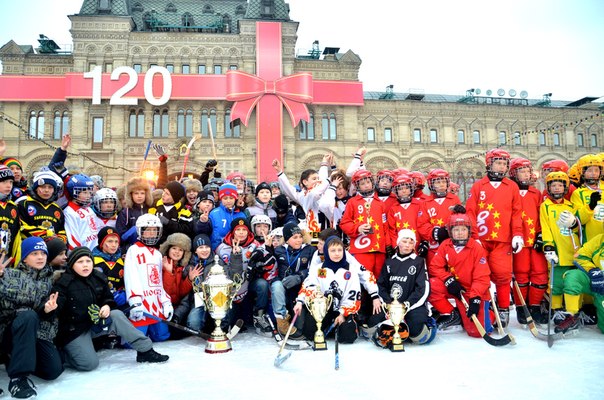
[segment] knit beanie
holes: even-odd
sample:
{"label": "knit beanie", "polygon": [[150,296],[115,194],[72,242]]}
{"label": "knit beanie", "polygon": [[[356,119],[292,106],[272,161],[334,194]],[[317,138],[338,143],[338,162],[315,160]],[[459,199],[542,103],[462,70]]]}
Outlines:
{"label": "knit beanie", "polygon": [[169,191],[175,203],[178,203],[185,195],[185,190],[184,186],[180,183],[176,181],[171,181],[166,185],[165,190]]}
{"label": "knit beanie", "polygon": [[34,173],[32,181],[32,188],[34,192],[41,185],[47,184],[51,185],[56,192],[58,186],[57,179],[61,179],[56,174],[48,170],[45,170]]}
{"label": "knit beanie", "polygon": [[238,227],[244,227],[249,231],[247,232],[252,232],[250,224],[247,218],[239,217],[240,218],[235,218],[231,223],[231,232],[232,232]]}
{"label": "knit beanie", "polygon": [[284,225],[283,230],[283,237],[285,242],[287,243],[290,238],[295,234],[302,234],[302,232],[300,228],[296,223],[292,222],[289,222]]}
{"label": "knit beanie", "polygon": [[193,241],[193,251],[194,251],[199,247],[204,245],[210,247],[211,247],[211,242],[209,237],[205,234],[200,234],[196,235]]}
{"label": "knit beanie", "polygon": [[57,237],[50,237],[46,242],[48,254],[48,262],[51,262],[55,258],[62,252],[67,250],[67,246],[63,240]]}
{"label": "knit beanie", "polygon": [[5,165],[10,168],[12,165],[17,166],[22,172],[23,170],[23,169],[22,165],[18,159],[11,157],[7,157],[2,160],[2,164]]}
{"label": "knit beanie", "polygon": [[114,236],[118,238],[118,242],[120,239],[120,237],[115,228],[107,226],[105,226],[99,231],[98,236],[98,247],[102,250],[105,239],[110,236]]}
{"label": "knit beanie", "polygon": [[213,194],[211,192],[204,190],[203,190],[198,193],[198,197],[197,202],[200,202],[205,200],[209,200],[213,202],[215,201]]}
{"label": "knit beanie", "polygon": [[265,182],[263,182],[256,186],[255,191],[255,195],[257,198],[259,191],[265,189],[272,193],[271,190],[271,188],[269,184]]}
{"label": "knit beanie", "polygon": [[73,249],[69,255],[67,260],[67,264],[68,268],[72,268],[76,261],[81,258],[86,256],[90,258],[92,261],[93,257],[92,254],[89,248],[84,246],[80,246]]}
{"label": "knit beanie", "polygon": [[274,198],[273,203],[273,207],[277,214],[286,214],[289,208],[289,203],[286,196],[283,194],[281,194]]}
{"label": "knit beanie", "polygon": [[410,229],[403,229],[399,231],[397,241],[397,245],[404,239],[406,238],[411,239],[415,241],[417,240],[416,237],[415,233]]}
{"label": "knit beanie", "polygon": [[235,185],[231,183],[226,183],[221,186],[220,185],[219,194],[219,199],[222,200],[222,198],[226,196],[230,196],[236,199],[238,196],[237,189]]}
{"label": "knit beanie", "polygon": [[21,258],[24,259],[31,253],[35,251],[40,250],[44,252],[44,253],[48,255],[48,250],[46,244],[42,238],[33,236],[34,237],[29,237],[24,240],[21,245]]}
{"label": "knit beanie", "polygon": [[14,182],[14,175],[10,168],[5,165],[1,164],[3,165],[0,165],[0,182],[8,180],[13,180]]}

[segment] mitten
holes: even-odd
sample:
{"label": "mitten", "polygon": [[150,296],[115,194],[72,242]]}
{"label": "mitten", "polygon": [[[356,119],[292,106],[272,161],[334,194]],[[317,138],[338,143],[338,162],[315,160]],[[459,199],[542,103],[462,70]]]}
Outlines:
{"label": "mitten", "polygon": [[596,191],[597,192],[592,192],[590,196],[589,207],[592,210],[594,210],[596,206],[601,199],[601,193]]}
{"label": "mitten", "polygon": [[134,321],[134,322],[142,320],[144,317],[145,308],[143,307],[141,303],[136,303],[138,304],[133,304],[133,306],[130,311],[129,316],[130,320]]}
{"label": "mitten", "polygon": [[171,320],[173,315],[174,311],[173,307],[170,301],[168,301],[163,303],[163,308],[162,312],[166,320]]}
{"label": "mitten", "polygon": [[451,276],[451,277],[447,278],[444,283],[447,289],[448,293],[459,299],[461,299],[461,292],[463,291],[463,287],[455,277]]}
{"label": "mitten", "polygon": [[116,290],[113,294],[114,300],[119,307],[120,307],[126,304],[127,302],[127,300],[126,295],[124,290]]}
{"label": "mitten", "polygon": [[419,243],[417,250],[417,255],[424,258],[427,256],[429,248],[429,242],[424,240]]}
{"label": "mitten", "polygon": [[543,245],[542,234],[540,233],[538,233],[535,238],[535,241],[533,247],[537,252],[543,252]]}
{"label": "mitten", "polygon": [[96,304],[92,304],[88,306],[88,313],[90,318],[94,325],[98,323],[100,318],[99,315],[100,307]]}
{"label": "mitten", "polygon": [[480,297],[474,297],[469,300],[469,304],[467,312],[467,315],[470,319],[473,315],[477,315],[480,309],[481,301]]}
{"label": "mitten", "polygon": [[524,246],[524,241],[522,237],[523,236],[514,236],[511,243],[512,245],[513,253],[516,254],[520,252]]}
{"label": "mitten", "polygon": [[548,245],[544,247],[544,253],[546,260],[550,263],[552,263],[557,264],[559,260],[557,255],[553,246]]}
{"label": "mitten", "polygon": [[566,210],[561,212],[558,220],[558,224],[563,227],[568,228],[572,228],[576,224],[576,220],[574,215],[570,212],[570,211]]}

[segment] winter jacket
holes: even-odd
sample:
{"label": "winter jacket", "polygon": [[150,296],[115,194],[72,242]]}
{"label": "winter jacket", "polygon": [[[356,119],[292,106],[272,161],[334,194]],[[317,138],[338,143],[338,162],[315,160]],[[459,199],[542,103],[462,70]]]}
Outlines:
{"label": "winter jacket", "polygon": [[59,333],[57,337],[57,345],[61,347],[69,343],[91,328],[93,324],[88,313],[88,307],[94,303],[100,308],[107,305],[114,310],[117,306],[109,287],[107,279],[103,274],[95,270],[87,277],[83,277],[74,272],[70,267],[65,272],[54,285],[52,291],[60,293],[57,300],[58,307],[57,309],[59,321]]}
{"label": "winter jacket", "polygon": [[430,291],[425,262],[423,258],[413,253],[404,257],[398,254],[386,260],[378,280],[379,295],[385,303],[391,303],[393,300],[391,296],[393,287],[400,289],[400,295],[397,299],[400,303],[409,302],[410,306],[407,311],[424,306]]}
{"label": "winter jacket", "polygon": [[56,335],[58,326],[55,312],[47,313],[44,312],[44,305],[48,300],[51,292],[53,271],[51,267],[47,265],[40,270],[33,269],[20,262],[16,268],[6,268],[2,277],[0,277],[0,344],[7,327],[14,319],[19,311],[32,310],[36,312],[40,318],[40,322],[37,333],[37,338],[49,341],[53,341]]}
{"label": "winter jacket", "polygon": [[222,203],[219,206],[211,211],[209,215],[209,219],[211,223],[212,229],[211,237],[210,238],[212,250],[215,250],[230,231],[232,221],[237,218],[245,218],[245,214],[236,207],[232,210],[227,209]]}
{"label": "winter jacket", "polygon": [[271,220],[273,228],[277,226],[277,215],[275,211],[272,207],[272,203],[270,200],[267,204],[262,203],[255,199],[253,205],[247,207],[245,211],[247,217],[251,222],[252,217],[256,215],[264,215],[268,216]]}
{"label": "winter jacket", "polygon": [[281,280],[287,276],[298,274],[303,282],[308,274],[308,268],[314,254],[316,247],[305,244],[302,245],[300,249],[295,250],[286,244],[285,245],[279,246],[275,248],[275,258],[277,259],[279,275],[277,278]]}

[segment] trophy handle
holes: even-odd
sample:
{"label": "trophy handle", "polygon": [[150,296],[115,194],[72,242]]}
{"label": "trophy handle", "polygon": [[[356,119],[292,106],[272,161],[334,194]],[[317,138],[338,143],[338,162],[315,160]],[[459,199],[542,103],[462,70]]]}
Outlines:
{"label": "trophy handle", "polygon": [[330,309],[333,302],[333,298],[332,294],[329,294],[327,297],[327,310],[329,310]]}

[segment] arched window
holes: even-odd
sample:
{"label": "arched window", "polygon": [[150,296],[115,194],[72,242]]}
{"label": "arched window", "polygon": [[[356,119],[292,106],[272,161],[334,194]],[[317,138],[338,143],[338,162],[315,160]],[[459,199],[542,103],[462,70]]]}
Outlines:
{"label": "arched window", "polygon": [[458,129],[457,134],[457,143],[460,144],[465,144],[465,131],[461,129]]}
{"label": "arched window", "polygon": [[393,141],[392,128],[384,128],[384,142],[389,143],[390,143]]}
{"label": "arched window", "polygon": [[499,134],[499,145],[505,145],[506,143],[506,132],[504,131],[500,131]]}
{"label": "arched window", "polygon": [[54,115],[53,126],[53,139],[57,140],[61,140],[64,134],[68,134],[70,127],[70,121],[69,116],[67,111],[55,111]]}
{"label": "arched window", "polygon": [[135,3],[132,7],[132,12],[140,12],[144,11],[144,9],[141,3]]}
{"label": "arched window", "polygon": [[367,129],[367,141],[370,142],[375,142],[376,138],[375,137],[375,129],[376,128],[370,127],[368,128]]}
{"label": "arched window", "polygon": [[421,130],[420,128],[417,128],[413,129],[413,142],[416,143],[421,143],[422,139]]}
{"label": "arched window", "polygon": [[160,110],[155,108],[153,116],[153,137],[168,137],[169,121],[169,117],[167,109]]}
{"label": "arched window", "polygon": [[202,137],[209,137],[208,118],[209,118],[212,130],[213,136],[216,139],[216,110],[212,109],[208,111],[207,109],[203,109],[201,112]]}
{"label": "arched window", "polygon": [[214,12],[213,7],[209,5],[205,5],[203,8],[203,13],[206,14],[213,14]]}
{"label": "arched window", "polygon": [[193,26],[194,24],[194,19],[192,15],[189,13],[187,12],[183,14],[182,19],[182,25],[187,27],[189,26]]}
{"label": "arched window", "polygon": [[135,110],[134,109],[130,111],[129,118],[129,137],[144,137],[144,124],[145,122],[144,117],[144,113],[143,109]]}
{"label": "arched window", "polygon": [[553,145],[556,146],[560,146],[560,134],[556,132],[556,133],[553,134]]}
{"label": "arched window", "polygon": [[306,121],[302,120],[300,121],[299,130],[299,138],[302,140],[314,140],[315,138],[314,127],[314,115],[311,111],[310,116],[308,124]]}
{"label": "arched window", "polygon": [[431,129],[430,130],[430,143],[434,144],[438,143],[438,134],[437,129],[433,128]]}
{"label": "arched window", "polygon": [[590,139],[591,137],[591,147],[593,148],[598,146],[598,139],[596,134],[591,134]]}
{"label": "arched window", "polygon": [[192,118],[193,114],[191,109],[184,110],[179,108],[177,118],[177,137],[192,137]]}
{"label": "arched window", "polygon": [[242,6],[240,5],[236,7],[235,13],[237,16],[241,16],[245,14],[245,8]]}
{"label": "arched window", "polygon": [[514,134],[514,144],[517,145],[521,145],[521,133],[519,131],[515,131]]}
{"label": "arched window", "polygon": [[545,132],[541,131],[540,130],[538,137],[539,146],[545,146],[546,144]]}
{"label": "arched window", "polygon": [[584,138],[583,133],[578,133],[576,137],[576,143],[577,147],[584,147]]}
{"label": "arched window", "polygon": [[240,136],[240,121],[241,120],[237,119],[234,121],[230,121],[231,117],[231,111],[229,108],[225,113],[224,121],[225,131],[225,137],[230,137],[239,138]]}
{"label": "arched window", "polygon": [[177,12],[177,10],[174,4],[172,3],[168,3],[165,9],[166,12]]}
{"label": "arched window", "polygon": [[329,113],[331,114],[324,113],[322,117],[322,140],[337,140],[337,127],[335,115],[334,113]]}
{"label": "arched window", "polygon": [[480,144],[481,142],[481,135],[479,130],[474,130],[473,133],[473,143],[476,144]]}
{"label": "arched window", "polygon": [[29,123],[29,137],[32,139],[44,139],[44,111],[37,111],[33,110],[30,112]]}

